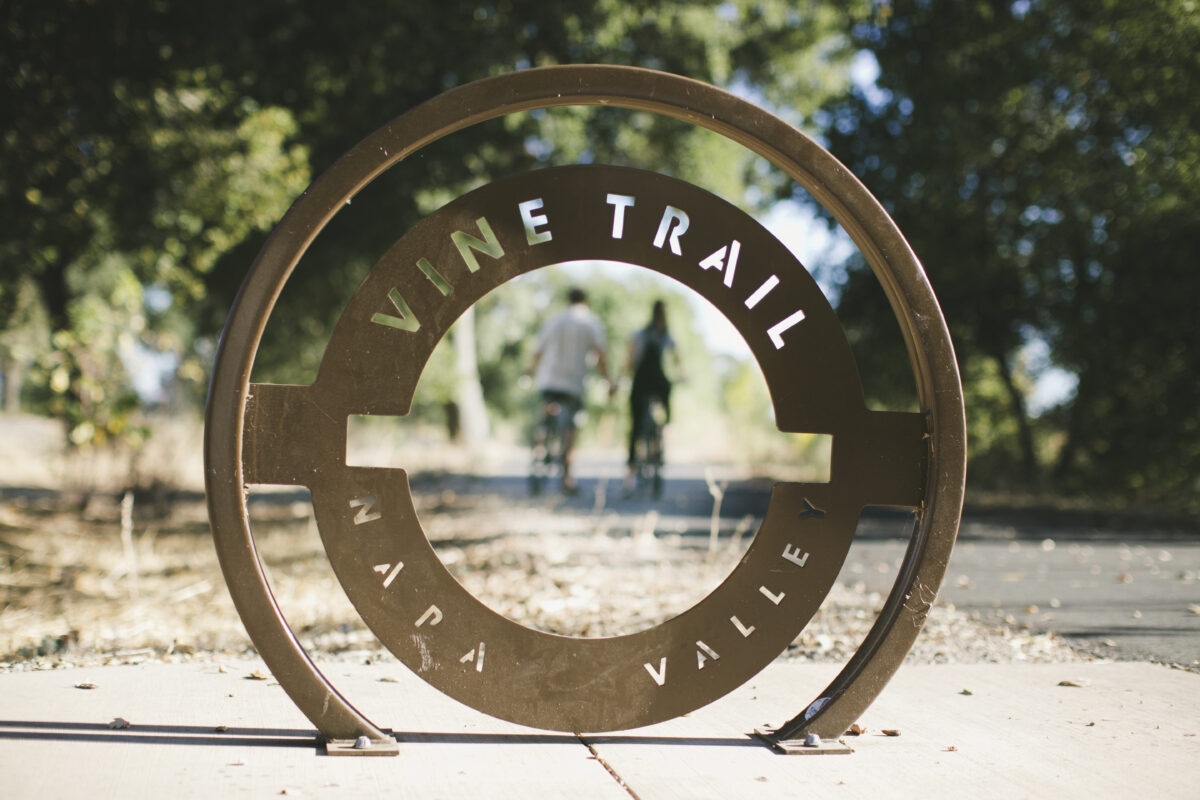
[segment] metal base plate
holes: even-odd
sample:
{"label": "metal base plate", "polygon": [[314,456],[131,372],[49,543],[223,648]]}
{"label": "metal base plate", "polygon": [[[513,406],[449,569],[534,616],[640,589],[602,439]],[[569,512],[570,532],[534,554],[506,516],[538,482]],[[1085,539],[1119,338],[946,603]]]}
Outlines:
{"label": "metal base plate", "polygon": [[850,754],[855,751],[842,740],[822,740],[818,743],[807,744],[805,740],[797,739],[789,739],[779,740],[775,738],[776,734],[775,728],[758,728],[753,733],[776,752],[783,755],[821,755]]}
{"label": "metal base plate", "polygon": [[332,756],[396,756],[400,753],[396,739],[390,737],[380,740],[366,739],[365,746],[362,740],[367,737],[360,737],[360,739],[324,739],[324,745],[325,755]]}

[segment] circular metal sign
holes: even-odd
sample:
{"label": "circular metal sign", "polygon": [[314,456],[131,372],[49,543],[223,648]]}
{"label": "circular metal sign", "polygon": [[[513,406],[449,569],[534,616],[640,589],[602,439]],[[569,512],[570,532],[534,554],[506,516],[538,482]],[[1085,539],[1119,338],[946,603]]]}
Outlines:
{"label": "circular metal sign", "polygon": [[[783,726],[788,736],[824,717],[832,729],[870,702],[910,647],[946,566],[961,506],[964,445],[960,388],[945,327],[917,262],[881,208],[825,151],[766,113],[709,86],[649,71],[602,67],[565,67],[519,73],[463,87],[414,110],[353,149],[287,214],[258,259],[230,316],[214,373],[206,432],[208,494],[216,544],[232,593],[253,640],[284,688],[326,735],[336,738],[385,735],[340,697],[295,641],[264,579],[246,519],[244,485],[257,483],[307,485],[330,563],[361,617],[394,654],[432,685],[483,712],[535,727],[572,731],[603,731],[639,726],[678,716],[722,696],[764,667],[792,641],[819,607],[840,569],[864,505],[904,506],[917,511],[913,545],[875,628],[846,669],[802,718]],[[724,582],[694,607],[650,630],[601,640],[562,637],[524,627],[490,610],[458,584],[441,563],[420,526],[404,472],[346,465],[346,426],[350,415],[405,415],[432,349],[458,317],[484,295],[512,278],[538,268],[580,260],[619,261],[651,269],[678,280],[713,303],[739,330],[763,370],[782,431],[832,434],[831,480],[822,484],[778,483],[750,549]],[[894,304],[913,359],[923,411],[912,413],[868,411],[846,338],[831,307],[807,271],[773,236],[735,206],[688,184],[647,171],[583,165],[548,169],[500,180],[460,197],[414,226],[379,260],[345,308],[312,386],[250,384],[250,367],[275,297],[312,239],[355,192],[392,164],[452,130],[513,111],[574,103],[604,103],[657,111],[708,126],[766,156],[812,192],[855,238]]]}

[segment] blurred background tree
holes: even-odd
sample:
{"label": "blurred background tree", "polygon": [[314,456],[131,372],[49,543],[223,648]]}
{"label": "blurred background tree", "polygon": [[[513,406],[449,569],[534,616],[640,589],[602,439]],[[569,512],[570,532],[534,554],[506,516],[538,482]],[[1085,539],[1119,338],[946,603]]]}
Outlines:
{"label": "blurred background tree", "polygon": [[[138,434],[137,415],[155,393],[135,384],[138,355],[155,354],[170,367],[161,401],[198,407],[221,326],[248,266],[275,222],[309,182],[363,136],[415,104],[469,80],[543,64],[593,62],[650,66],[717,83],[767,106],[826,142],[890,209],[926,266],[953,330],[968,398],[973,482],[1000,489],[1046,489],[1195,508],[1200,487],[1200,330],[1189,322],[1199,169],[1200,12],[1190,0],[1154,0],[1139,4],[1061,0],[856,2],[573,0],[550,4],[521,0],[357,3],[335,9],[299,0],[197,3],[12,0],[0,26],[0,105],[6,109],[0,163],[0,359],[7,405],[58,416],[77,447]],[[280,300],[256,363],[256,380],[310,381],[337,316],[379,253],[423,215],[478,184],[539,166],[592,162],[648,168],[695,183],[761,215],[782,197],[808,203],[758,160],[717,137],[670,119],[614,109],[574,108],[510,116],[448,137],[376,181],[319,237]],[[874,281],[854,256],[822,271],[855,348],[872,404],[911,406],[912,383],[895,326]],[[502,423],[518,412],[514,376],[528,334],[547,305],[497,295],[478,304],[476,368],[492,415]],[[743,408],[751,372],[698,349],[688,378],[714,382],[710,409]],[[444,356],[428,377],[430,414],[457,391]],[[598,277],[595,294],[612,320],[614,343],[627,334],[624,308]],[[527,285],[533,299],[556,288],[548,276]]]}
{"label": "blurred background tree", "polygon": [[[1154,0],[1138,4],[1057,0],[962,3],[936,0],[879,3],[854,26],[854,41],[878,63],[878,77],[827,106],[823,120],[832,150],[880,197],[921,257],[951,326],[967,392],[973,480],[1000,488],[1050,488],[1092,496],[1196,507],[1200,470],[1200,328],[1190,321],[1200,288],[1193,268],[1200,218],[1200,7],[1188,0]],[[864,371],[880,376],[875,399],[888,400],[902,384],[894,372],[902,357],[873,279],[854,258],[840,303]]]}
{"label": "blurred background tree", "polygon": [[[828,3],[814,2],[795,10],[781,0],[730,3],[532,2],[358,3],[336,9],[298,0],[196,4],[70,0],[58,4],[8,2],[0,34],[1,104],[11,111],[5,126],[0,201],[6,223],[0,235],[0,327],[26,330],[31,285],[50,330],[31,370],[28,355],[5,357],[6,383],[23,385],[32,408],[65,418],[78,445],[120,434],[133,410],[129,352],[138,347],[171,354],[193,397],[201,397],[213,343],[248,265],[273,224],[311,179],[363,136],[405,109],[466,81],[525,67],[574,61],[642,64],[728,85],[770,77],[762,46],[786,56],[785,86],[804,99],[800,115],[845,85],[845,18]],[[713,153],[714,140],[668,119],[580,108],[559,114],[524,114],[456,135],[357,197],[358,205],[378,209],[332,225],[288,287],[256,364],[261,380],[302,380],[315,370],[330,326],[382,247],[446,200],[495,177],[540,165],[588,160],[634,164],[693,178],[706,176],[744,201],[750,158]]]}

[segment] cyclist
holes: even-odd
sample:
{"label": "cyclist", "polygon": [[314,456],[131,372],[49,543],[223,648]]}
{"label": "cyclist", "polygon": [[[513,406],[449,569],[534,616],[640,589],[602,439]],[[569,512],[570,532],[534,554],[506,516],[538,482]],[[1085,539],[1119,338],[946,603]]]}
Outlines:
{"label": "cyclist", "polygon": [[565,493],[571,494],[577,492],[577,483],[571,472],[571,455],[575,437],[575,417],[582,405],[585,378],[591,358],[595,358],[595,367],[609,385],[610,397],[616,390],[609,378],[604,327],[599,319],[587,306],[587,296],[583,289],[572,287],[568,293],[568,307],[547,321],[537,337],[530,370],[542,395],[542,418],[556,416],[562,425],[562,488]]}
{"label": "cyclist", "polygon": [[[631,427],[630,431],[626,491],[631,490],[635,484],[638,460],[637,445],[648,433],[652,403],[661,403],[665,417],[664,423],[670,419],[670,397],[671,385],[663,366],[664,355],[670,354],[675,374],[680,374],[678,355],[673,338],[669,333],[663,300],[656,300],[653,305],[649,324],[634,334],[630,341],[628,353],[628,370],[632,377],[630,396]],[[646,458],[661,458],[661,453],[648,454]]]}

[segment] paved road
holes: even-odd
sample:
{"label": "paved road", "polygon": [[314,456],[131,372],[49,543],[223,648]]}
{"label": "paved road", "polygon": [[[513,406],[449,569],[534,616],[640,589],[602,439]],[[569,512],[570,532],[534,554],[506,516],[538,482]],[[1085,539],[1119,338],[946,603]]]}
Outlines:
{"label": "paved road", "polygon": [[1052,631],[1090,651],[1120,659],[1149,660],[1200,669],[1200,537],[1169,536],[1143,531],[1088,535],[1083,531],[1021,539],[1018,531],[996,528],[968,517],[962,541],[957,547],[943,596],[961,608],[1004,617],[1039,631]]}
{"label": "paved road", "polygon": [[[1061,520],[1051,525],[1023,515],[1007,520],[967,512],[939,599],[967,612],[1040,632],[1052,632],[1085,651],[1120,660],[1148,660],[1200,670],[1200,534],[1134,528],[1115,530]],[[862,582],[869,591],[887,592],[904,553],[904,522],[884,516],[865,519],[850,555],[845,578]]]}

